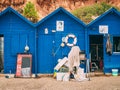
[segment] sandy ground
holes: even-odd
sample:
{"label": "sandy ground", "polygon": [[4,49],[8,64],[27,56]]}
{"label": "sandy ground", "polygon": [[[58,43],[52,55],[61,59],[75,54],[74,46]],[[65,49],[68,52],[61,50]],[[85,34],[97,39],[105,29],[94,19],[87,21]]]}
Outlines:
{"label": "sandy ground", "polygon": [[120,90],[120,76],[100,76],[98,77],[97,76],[89,78],[92,80],[88,81],[85,81],[79,82],[71,80],[73,81],[56,81],[58,80],[51,78],[53,77],[49,77],[33,78],[10,78],[0,77],[0,90]]}

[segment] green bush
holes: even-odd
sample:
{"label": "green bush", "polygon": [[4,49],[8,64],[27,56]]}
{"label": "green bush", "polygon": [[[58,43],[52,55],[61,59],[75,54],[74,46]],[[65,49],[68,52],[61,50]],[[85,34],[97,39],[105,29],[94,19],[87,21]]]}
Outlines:
{"label": "green bush", "polygon": [[102,2],[102,3],[91,5],[93,6],[88,6],[82,7],[77,9],[72,12],[73,14],[74,15],[79,18],[86,23],[88,23],[92,20],[92,16],[98,16],[102,14],[106,11],[112,7],[112,6],[106,3]]}
{"label": "green bush", "polygon": [[24,8],[23,13],[23,15],[31,21],[33,22],[37,22],[38,21],[38,17],[37,12],[35,9],[34,4],[33,4],[30,2],[28,2]]}

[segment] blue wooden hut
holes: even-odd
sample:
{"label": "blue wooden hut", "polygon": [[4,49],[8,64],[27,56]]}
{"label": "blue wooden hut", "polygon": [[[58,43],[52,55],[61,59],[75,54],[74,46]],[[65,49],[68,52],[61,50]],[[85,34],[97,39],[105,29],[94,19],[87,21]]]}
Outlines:
{"label": "blue wooden hut", "polygon": [[[24,53],[25,46],[28,45],[30,49],[29,51],[32,55],[32,73],[53,73],[54,69],[58,62],[58,59],[61,59],[68,56],[68,54],[71,48],[71,46],[76,45],[80,47],[80,49],[86,53],[88,59],[90,59],[90,62],[95,65],[94,69],[103,70],[104,73],[111,73],[113,68],[114,69],[118,69],[120,73],[120,64],[119,60],[120,56],[120,49],[119,45],[120,37],[119,25],[120,17],[120,13],[114,8],[112,8],[87,25],[87,26],[80,20],[63,8],[61,7],[57,9],[37,23],[35,25],[28,20],[16,11],[10,7],[8,7],[8,8],[1,12],[0,15],[0,55],[1,59],[0,59],[3,63],[3,65],[1,65],[4,69],[4,73],[8,73],[10,72],[15,73],[16,71],[16,66],[17,54],[20,53]],[[106,46],[108,45],[108,40],[111,46],[111,52],[108,53],[107,50]]]}
{"label": "blue wooden hut", "polygon": [[[114,8],[112,8],[110,9],[93,21],[87,25],[88,32],[87,33],[87,39],[88,37],[87,41],[88,45],[87,43],[87,56],[88,54],[91,62],[96,64],[98,68],[101,68],[102,69],[100,65],[101,64],[101,60],[103,61],[102,65],[104,73],[111,73],[112,71],[112,69],[118,69],[120,73],[120,53],[119,49],[120,33],[119,27],[120,25],[120,12],[119,12]],[[109,41],[110,42],[111,48],[110,52],[106,51],[108,50],[107,45],[108,45],[107,41]]]}
{"label": "blue wooden hut", "polygon": [[30,48],[29,53],[33,53],[32,54],[33,59],[32,57],[33,63],[32,65],[33,69],[32,67],[32,72],[35,72],[35,45],[36,47],[35,36],[36,34],[34,25],[24,17],[16,11],[10,7],[8,7],[8,8],[1,12],[0,15],[0,50],[3,55],[0,57],[2,58],[2,56],[3,56],[2,62],[3,62],[4,73],[10,73],[8,72],[15,73],[16,71],[16,67],[17,53],[24,53],[24,49],[26,45],[26,43],[29,47]]}
{"label": "blue wooden hut", "polygon": [[[38,73],[53,73],[53,70],[56,65],[57,65],[58,61],[58,59],[61,59],[68,56],[68,54],[72,45],[74,44],[79,46],[81,50],[85,50],[86,49],[85,42],[86,37],[85,36],[85,27],[86,25],[80,20],[64,9],[64,8],[61,7],[59,8],[44,18],[39,22],[36,24],[36,28],[38,33],[37,46],[38,44],[37,49],[38,54],[37,61]],[[67,36],[69,37],[67,43],[65,43],[65,37]],[[77,41],[76,39],[77,37]]]}

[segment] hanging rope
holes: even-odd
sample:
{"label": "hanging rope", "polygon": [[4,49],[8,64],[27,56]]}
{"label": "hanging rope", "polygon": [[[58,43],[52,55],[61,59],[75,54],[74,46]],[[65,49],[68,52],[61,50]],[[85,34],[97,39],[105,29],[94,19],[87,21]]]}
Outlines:
{"label": "hanging rope", "polygon": [[53,53],[53,55],[54,57],[57,53],[61,46],[60,44],[55,53]]}

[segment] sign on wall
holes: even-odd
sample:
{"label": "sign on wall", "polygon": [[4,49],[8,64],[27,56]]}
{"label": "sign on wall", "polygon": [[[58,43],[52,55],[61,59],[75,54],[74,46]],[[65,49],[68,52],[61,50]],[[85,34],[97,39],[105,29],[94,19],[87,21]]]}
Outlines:
{"label": "sign on wall", "polygon": [[104,34],[108,34],[108,25],[99,25],[99,33]]}
{"label": "sign on wall", "polygon": [[56,31],[64,31],[64,21],[57,21],[56,24]]}
{"label": "sign on wall", "polygon": [[31,77],[31,69],[32,59],[32,55],[30,54],[18,54],[17,57],[17,62],[16,73],[16,77]]}

